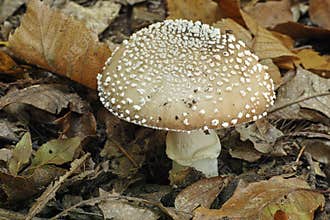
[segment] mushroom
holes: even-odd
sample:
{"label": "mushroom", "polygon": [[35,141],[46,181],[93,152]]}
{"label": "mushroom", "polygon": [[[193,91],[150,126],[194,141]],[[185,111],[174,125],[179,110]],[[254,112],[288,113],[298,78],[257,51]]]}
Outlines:
{"label": "mushroom", "polygon": [[236,124],[259,119],[267,114],[266,109],[275,102],[274,86],[270,75],[266,72],[267,68],[258,62],[258,57],[251,52],[241,40],[237,40],[231,31],[223,31],[198,21],[194,22],[186,20],[178,19],[155,23],[135,33],[119,47],[107,61],[102,73],[98,75],[98,87],[100,100],[109,111],[120,118],[129,122],[148,127],[169,131],[166,140],[166,153],[173,161],[173,167],[191,166],[201,171],[208,177],[218,175],[217,158],[221,150],[219,138],[213,129],[225,128]]}

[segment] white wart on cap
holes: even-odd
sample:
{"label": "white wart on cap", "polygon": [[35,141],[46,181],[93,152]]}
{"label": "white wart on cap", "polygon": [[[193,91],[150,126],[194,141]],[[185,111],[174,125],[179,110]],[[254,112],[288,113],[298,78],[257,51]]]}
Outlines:
{"label": "white wart on cap", "polygon": [[202,23],[183,20],[166,20],[142,29],[131,36],[107,61],[102,74],[98,74],[98,87],[100,99],[106,108],[117,116],[127,121],[141,125],[154,128],[177,131],[185,131],[199,129],[214,129],[228,126],[247,121],[256,120],[266,114],[265,109],[273,104],[275,96],[273,83],[265,67],[258,62],[258,57],[249,50],[242,41],[236,40],[234,35],[228,31],[222,32],[218,29]]}

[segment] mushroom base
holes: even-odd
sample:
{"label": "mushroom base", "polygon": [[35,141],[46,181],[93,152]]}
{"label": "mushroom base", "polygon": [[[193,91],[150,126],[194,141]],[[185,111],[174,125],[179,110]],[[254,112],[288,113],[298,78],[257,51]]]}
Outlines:
{"label": "mushroom base", "polygon": [[166,139],[166,152],[169,158],[173,159],[173,171],[179,170],[187,166],[192,167],[204,173],[206,177],[218,176],[218,165],[217,158],[219,155],[221,150],[221,146],[219,138],[214,130],[210,130],[208,135],[203,131],[193,131],[189,133],[179,132],[168,132]]}

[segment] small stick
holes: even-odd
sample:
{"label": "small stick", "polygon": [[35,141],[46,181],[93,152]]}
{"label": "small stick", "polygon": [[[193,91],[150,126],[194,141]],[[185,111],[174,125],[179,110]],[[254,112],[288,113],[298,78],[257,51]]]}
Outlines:
{"label": "small stick", "polygon": [[138,168],[139,166],[132,156],[119,144],[115,141],[113,141],[113,142],[118,149],[122,152],[135,167]]}

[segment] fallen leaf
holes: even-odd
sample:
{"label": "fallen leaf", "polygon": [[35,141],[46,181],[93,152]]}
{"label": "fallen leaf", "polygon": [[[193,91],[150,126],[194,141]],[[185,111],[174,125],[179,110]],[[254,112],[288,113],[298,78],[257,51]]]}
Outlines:
{"label": "fallen leaf", "polygon": [[78,95],[74,93],[70,93],[69,89],[65,86],[54,84],[43,84],[39,85],[35,85],[19,90],[9,92],[4,96],[0,97],[0,110],[9,105],[19,103],[33,106],[36,108],[46,111],[53,114],[59,114],[63,109],[68,108],[75,112],[82,113],[86,111],[87,105]]}
{"label": "fallen leaf", "polygon": [[322,73],[320,75],[327,78],[330,78],[330,59],[329,57],[318,55],[320,54],[312,49],[303,49],[299,51],[298,51],[297,55],[300,59],[300,61],[302,65],[305,69],[309,69],[309,70],[314,72],[318,72]]}
{"label": "fallen leaf", "polygon": [[330,36],[330,30],[325,29],[317,27],[305,25],[300,23],[294,22],[287,22],[285,23],[279,24],[274,27],[273,30],[287,35],[295,39],[310,39],[321,40],[325,42],[326,43]]}
{"label": "fallen leaf", "polygon": [[189,213],[195,209],[200,206],[204,207],[209,208],[218,195],[222,190],[228,183],[230,178],[218,176],[219,177],[214,177],[200,180],[194,183],[181,191],[177,196],[175,200],[175,209],[182,211]]}
{"label": "fallen leaf", "polygon": [[244,25],[245,23],[242,17],[240,10],[240,0],[218,0],[218,3],[220,11],[221,18],[230,18],[234,20],[236,22],[241,25]]}
{"label": "fallen leaf", "polygon": [[36,168],[32,174],[28,174],[24,176],[16,176],[6,173],[0,172],[0,190],[5,196],[4,198],[2,194],[0,198],[2,204],[7,203],[13,205],[20,201],[22,204],[22,201],[30,199],[32,196],[42,191],[44,188],[46,186],[57,177],[63,174],[64,169],[54,166],[48,165],[42,167]]}
{"label": "fallen leaf", "polygon": [[161,5],[156,3],[154,4],[153,5],[151,1],[150,3],[146,4],[142,4],[134,6],[133,9],[131,17],[131,27],[133,31],[137,31],[144,27],[157,22],[162,21],[165,19],[166,15],[165,9],[163,9]]}
{"label": "fallen leaf", "polygon": [[93,89],[96,89],[96,76],[101,70],[105,62],[110,55],[110,51],[106,44],[99,42],[96,34],[88,29],[83,23],[75,20],[46,5],[38,0],[30,0],[28,6],[26,14],[22,17],[20,27],[17,28],[14,34],[9,37],[9,47],[16,56],[28,62],[56,73],[61,74],[84,85]]}
{"label": "fallen leaf", "polygon": [[1,24],[10,16],[22,5],[24,4],[25,0],[5,0],[1,2],[0,13],[0,24]]}
{"label": "fallen leaf", "polygon": [[[108,199],[110,200],[106,200],[99,203],[98,206],[101,210],[105,219],[116,219],[120,220],[129,219],[135,219],[152,220],[156,220],[160,217],[158,213],[151,209],[146,207],[139,206],[133,202],[131,202],[124,200],[116,199],[118,200]],[[111,194],[101,189],[100,190],[100,196],[105,196]]]}
{"label": "fallen leaf", "polygon": [[168,19],[176,19],[180,18],[189,20],[198,21],[198,20],[204,23],[211,24],[219,20],[220,18],[220,13],[219,9],[218,4],[211,0],[168,0],[167,3],[168,15],[169,13]]}
{"label": "fallen leaf", "polygon": [[293,21],[293,15],[290,9],[291,9],[291,1],[289,0],[282,0],[280,1],[272,1],[260,2],[254,5],[249,7],[245,7],[244,10],[245,11],[252,17],[262,26],[267,28],[276,26],[278,24]]}
{"label": "fallen leaf", "polygon": [[273,63],[272,59],[262,59],[264,60],[260,60],[260,63],[268,67],[267,72],[268,73],[269,73],[274,83],[276,88],[278,88],[282,83],[282,77],[279,69],[278,66]]}
{"label": "fallen leaf", "polygon": [[75,138],[71,138],[59,140],[53,140],[49,141],[41,146],[35,154],[35,156],[32,160],[32,163],[29,169],[34,169],[38,167],[42,166],[46,164],[53,164],[60,165],[73,160],[74,155],[81,143],[81,138],[77,137],[73,137]]}
{"label": "fallen leaf", "polygon": [[328,29],[330,29],[330,1],[328,0],[309,0],[309,15],[312,21],[322,27]]}
{"label": "fallen leaf", "polygon": [[225,30],[231,30],[235,35],[237,39],[241,40],[246,43],[249,48],[252,48],[252,38],[251,33],[242,26],[234,21],[233,19],[228,18],[224,18],[211,25],[213,26],[220,29],[222,31],[220,32],[225,32]]}
{"label": "fallen leaf", "polygon": [[9,162],[8,169],[9,167],[9,172],[13,175],[17,175],[18,173],[24,165],[28,163],[32,153],[32,145],[31,136],[29,132],[26,132],[21,139],[16,145],[13,151],[12,156],[12,157]]}
{"label": "fallen leaf", "polygon": [[98,34],[102,33],[117,16],[121,7],[120,4],[115,3],[111,1],[98,1],[93,5],[89,7],[84,7],[74,2],[68,1],[61,10],[65,14],[73,16],[76,19],[85,22],[86,26],[93,31]]}
{"label": "fallen leaf", "polygon": [[281,41],[277,38],[269,31],[264,28],[257,23],[253,18],[243,11],[241,11],[242,16],[247,26],[250,31],[254,36],[252,48],[257,55],[258,55],[260,59],[274,58],[283,57],[287,57],[287,59],[291,59],[296,58],[296,55],[283,45]]}
{"label": "fallen leaf", "polygon": [[310,153],[313,158],[319,162],[326,164],[330,164],[330,140],[328,140],[317,138],[310,138],[312,139],[307,139],[303,140],[301,144],[306,147],[305,150],[306,152]]}
{"label": "fallen leaf", "polygon": [[230,155],[234,158],[236,158],[244,160],[250,162],[254,162],[261,158],[262,154],[254,148],[253,144],[250,142],[242,142],[238,144],[236,140],[236,144],[235,145],[230,147],[229,152]]}
{"label": "fallen leaf", "polygon": [[245,124],[238,126],[236,126],[236,130],[240,133],[240,138],[243,142],[248,140],[250,141],[254,144],[254,148],[260,152],[265,154],[270,152],[274,150],[273,147],[274,146],[277,139],[283,136],[283,133],[267,121],[267,119],[261,119],[254,122],[256,123],[250,124]]}
{"label": "fallen leaf", "polygon": [[93,113],[89,112],[84,114],[80,114],[76,113],[70,111],[62,117],[58,119],[53,123],[59,125],[62,127],[61,132],[63,134],[67,137],[77,137],[77,136],[83,139],[87,137],[93,136],[96,135],[96,121],[94,116]]}
{"label": "fallen leaf", "polygon": [[65,180],[66,180],[80,167],[84,164],[87,158],[89,158],[90,154],[91,153],[86,153],[78,159],[75,159],[75,160],[71,162],[71,165],[70,170],[66,171],[64,174],[59,177],[59,179],[49,184],[45,191],[37,198],[35,203],[31,206],[27,214],[26,215],[25,220],[32,220],[46,205],[49,201],[55,197],[56,193],[63,184]]}
{"label": "fallen leaf", "polygon": [[13,141],[17,142],[19,139],[18,133],[21,131],[23,131],[23,128],[19,128],[21,125],[17,123],[12,122],[5,119],[0,119],[0,140]]}
{"label": "fallen leaf", "polygon": [[11,57],[2,51],[0,51],[0,73],[11,74],[13,74],[23,72],[22,68],[19,67]]}
{"label": "fallen leaf", "polygon": [[253,220],[258,219],[262,220],[273,219],[278,210],[282,211],[291,219],[313,219],[314,213],[316,209],[324,207],[325,199],[323,195],[317,192],[310,190],[310,188],[306,182],[297,178],[285,179],[281,177],[274,177],[266,181],[262,181],[248,184],[247,186],[241,186],[244,184],[239,184],[233,195],[219,210],[215,210],[203,208],[198,208],[195,212],[194,220],[209,220],[226,218],[227,219],[242,219]]}
{"label": "fallen leaf", "polygon": [[9,161],[12,156],[12,150],[5,148],[1,148],[0,151],[0,161],[2,161],[6,163],[6,165],[8,161]]}
{"label": "fallen leaf", "polygon": [[[326,79],[312,73],[298,66],[295,77],[285,84],[279,88],[277,98],[275,101],[275,105],[270,109],[271,114],[269,116],[270,118],[275,119],[300,119],[316,121],[324,121],[324,117],[326,117],[326,121],[330,116],[330,96],[325,94],[330,93],[329,92],[330,84],[330,79]],[[307,98],[313,96],[317,96],[306,100],[303,100]],[[324,94],[323,96],[316,97],[320,94]],[[292,103],[297,101],[299,103]]]}

